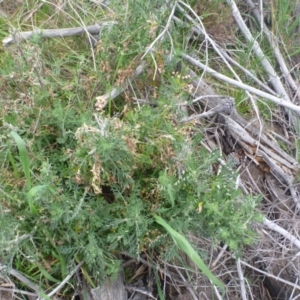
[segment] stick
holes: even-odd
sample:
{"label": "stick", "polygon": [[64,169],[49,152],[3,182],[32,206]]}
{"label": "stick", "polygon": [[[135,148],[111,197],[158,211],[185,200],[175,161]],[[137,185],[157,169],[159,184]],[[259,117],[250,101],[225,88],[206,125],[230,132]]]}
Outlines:
{"label": "stick", "polygon": [[279,98],[262,91],[257,89],[253,87],[237,81],[219,73],[213,69],[205,65],[188,55],[184,53],[180,55],[191,64],[200,68],[214,77],[224,81],[235,86],[269,100],[279,105],[290,109],[300,114],[300,107],[289,102],[284,99]]}
{"label": "stick", "polygon": [[241,294],[241,296],[242,300],[246,300],[248,299],[247,296],[246,292],[245,283],[243,272],[241,267],[241,263],[240,259],[237,259],[236,266],[237,264],[237,269],[240,282]]}
{"label": "stick", "polygon": [[[46,296],[50,298],[53,296],[66,284],[73,275],[77,272],[79,268],[83,265],[84,261],[81,261],[71,272],[69,275],[67,275],[65,279],[51,292]],[[40,297],[38,300],[41,299]]]}
{"label": "stick", "polygon": [[291,234],[283,228],[280,226],[271,221],[266,218],[264,218],[263,223],[265,225],[270,229],[279,233],[292,242],[292,244],[296,246],[296,247],[300,249],[300,240],[295,237],[295,236]]}
{"label": "stick", "polygon": [[163,36],[168,30],[171,24],[172,18],[175,12],[175,9],[177,5],[177,3],[176,2],[173,6],[172,10],[167,21],[167,23],[164,29],[157,37],[147,48],[146,52],[144,54],[141,58],[141,60],[151,51],[152,51],[154,46]]}
{"label": "stick", "polygon": [[7,269],[9,274],[15,277],[27,286],[38,294],[39,294],[40,289],[38,285],[37,285],[32,282],[19,272],[17,270],[8,268],[8,267],[0,263],[0,272],[3,269]]}
{"label": "stick", "polygon": [[260,60],[262,65],[266,71],[266,72],[269,76],[269,80],[277,94],[282,95],[284,100],[288,102],[291,102],[287,93],[278,76],[269,61],[264,54],[258,43],[253,37],[241,16],[239,11],[234,0],[226,0],[232,11],[232,14],[234,18],[240,29],[249,43],[253,45],[252,47],[254,52],[256,55]]}
{"label": "stick", "polygon": [[37,297],[38,295],[38,294],[26,291],[13,288],[12,289],[3,287],[0,286],[0,291],[2,291],[11,292],[12,294],[16,293],[26,295],[33,297]]}
{"label": "stick", "polygon": [[[202,114],[193,115],[190,117],[185,118],[180,121],[186,123],[200,118],[209,117],[217,113],[231,114],[229,113],[231,113],[234,106],[234,99],[230,97],[225,97],[225,99],[221,101],[221,103],[207,112],[201,113]],[[219,96],[222,97],[224,96]]]}
{"label": "stick", "polygon": [[103,27],[111,25],[116,24],[116,22],[102,22],[104,23],[99,23],[85,27],[86,28],[80,27],[73,28],[55,29],[38,29],[33,31],[29,31],[14,33],[7,37],[3,39],[2,44],[6,47],[11,45],[15,43],[21,42],[27,40],[31,38],[35,35],[39,35],[42,38],[60,38],[70,36],[75,36],[82,35],[87,32],[92,35],[99,34],[103,28]]}
{"label": "stick", "polygon": [[[270,48],[272,49],[275,56],[282,72],[284,76],[287,80],[291,88],[296,92],[299,99],[300,99],[300,94],[298,85],[296,84],[289,71],[285,62],[285,61],[280,52],[280,49],[277,42],[276,38],[273,38],[271,33],[267,26],[263,26],[262,28],[263,31],[271,47]],[[252,1],[253,0],[246,0],[246,1],[250,8],[253,14],[257,21],[261,19],[261,14],[257,8]],[[263,25],[263,23],[259,24]]]}
{"label": "stick", "polygon": [[266,272],[259,269],[243,261],[241,261],[241,265],[242,264],[254,270],[271,278],[277,279],[276,280],[286,284],[293,287],[298,288],[296,289],[300,290],[300,286],[289,281],[283,279],[279,277]]}

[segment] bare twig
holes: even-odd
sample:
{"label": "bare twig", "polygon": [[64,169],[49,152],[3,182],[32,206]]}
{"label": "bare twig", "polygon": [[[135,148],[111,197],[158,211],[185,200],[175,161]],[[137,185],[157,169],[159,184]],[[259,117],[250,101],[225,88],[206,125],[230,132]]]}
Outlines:
{"label": "bare twig", "polygon": [[20,42],[27,40],[31,38],[35,35],[39,35],[42,38],[58,38],[70,36],[75,36],[82,35],[87,32],[93,36],[100,33],[104,26],[110,26],[117,23],[115,22],[103,22],[105,23],[100,23],[88,26],[84,28],[82,27],[71,28],[57,29],[39,29],[32,31],[19,32],[11,34],[11,35],[3,39],[3,46],[9,46],[12,44]]}
{"label": "bare twig", "polygon": [[10,268],[0,263],[0,271],[4,269],[7,269],[8,273],[13,276],[15,277],[24,284],[34,291],[35,291],[38,295],[40,290],[41,291],[40,287],[32,282],[19,272],[17,270]]}
{"label": "bare twig", "polygon": [[299,290],[300,290],[300,286],[289,281],[283,279],[278,276],[276,276],[274,275],[257,268],[249,264],[244,261],[241,260],[241,264],[242,264],[254,270],[271,278],[273,278],[280,282],[284,283],[290,286],[297,288]]}
{"label": "bare twig", "polygon": [[232,11],[232,14],[235,20],[245,37],[252,46],[254,52],[259,59],[261,63],[269,77],[270,82],[277,94],[282,95],[284,100],[288,102],[292,102],[291,101],[287,93],[276,72],[271,64],[264,54],[259,44],[253,37],[251,33],[245,23],[238,9],[234,0],[226,0]]}
{"label": "bare twig", "polygon": [[240,258],[239,260],[238,258],[236,263],[239,279],[240,281],[241,295],[242,300],[246,300],[248,299],[247,296],[246,292],[245,283],[243,272],[241,267],[241,263]]}
{"label": "bare twig", "polygon": [[[51,298],[53,296],[67,283],[80,268],[84,263],[84,261],[81,261],[70,273],[70,274],[66,276],[66,277],[53,291],[48,294],[47,293],[47,297]],[[41,299],[43,298],[40,298],[37,300]]]}
{"label": "bare twig", "polygon": [[125,286],[125,289],[129,291],[130,292],[137,292],[147,296],[151,298],[156,300],[156,298],[151,294],[153,293],[148,292],[148,291],[140,289],[135,287],[129,286]]}
{"label": "bare twig", "polygon": [[154,46],[164,35],[168,30],[171,24],[172,20],[172,18],[174,14],[177,4],[177,1],[173,6],[172,10],[169,16],[167,23],[165,27],[162,31],[152,43],[148,46],[146,51],[142,57],[141,56],[141,60],[150,52],[152,51]]}
{"label": "bare twig", "polygon": [[[261,22],[260,24],[263,31],[268,41],[280,67],[280,69],[284,76],[287,80],[291,88],[297,93],[298,99],[300,99],[300,94],[299,87],[295,82],[290,73],[283,57],[281,54],[276,38],[273,37],[271,32],[270,31],[267,26],[262,26],[265,22]],[[246,0],[247,3],[251,9],[252,12],[256,20],[263,20],[262,15],[259,11],[258,9],[252,1],[253,0]]]}
{"label": "bare twig", "polygon": [[[230,97],[224,97],[226,98],[222,100],[220,104],[207,112],[201,113],[202,114],[193,115],[190,117],[185,118],[181,120],[181,121],[185,123],[190,122],[194,120],[206,117],[209,117],[215,114],[220,113],[229,114],[231,113],[234,106],[234,99]],[[225,96],[220,96],[223,97]]]}
{"label": "bare twig", "polygon": [[266,99],[267,99],[279,105],[290,109],[294,111],[299,114],[300,114],[300,107],[289,102],[284,99],[277,97],[276,97],[265,92],[259,90],[253,87],[237,81],[226,76],[201,63],[190,56],[186,54],[181,54],[181,56],[191,64],[200,68],[214,77],[224,81],[235,86],[248,91]]}
{"label": "bare twig", "polygon": [[270,229],[279,233],[289,240],[290,240],[292,244],[296,246],[296,247],[300,249],[300,240],[295,237],[295,236],[291,234],[283,228],[280,226],[271,221],[266,218],[264,218],[263,223],[265,225]]}

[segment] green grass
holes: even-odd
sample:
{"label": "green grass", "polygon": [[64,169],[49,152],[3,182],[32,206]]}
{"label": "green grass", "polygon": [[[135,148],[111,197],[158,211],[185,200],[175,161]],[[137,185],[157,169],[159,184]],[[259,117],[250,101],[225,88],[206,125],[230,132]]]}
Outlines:
{"label": "green grass", "polygon": [[[61,12],[52,5],[44,3],[31,17],[25,18],[40,2],[31,0],[15,8],[13,14],[0,32],[2,38],[9,35],[8,29],[14,27],[24,30],[38,28],[61,28],[107,21],[118,22],[110,28],[105,28],[95,48],[91,48],[86,36],[44,40],[36,36],[31,40],[0,51],[2,98],[0,117],[1,130],[0,141],[1,172],[0,177],[1,194],[0,209],[1,216],[0,255],[4,262],[22,272],[43,289],[50,289],[67,275],[71,266],[84,260],[83,275],[91,285],[96,286],[108,276],[116,273],[120,267],[119,253],[126,251],[133,257],[138,257],[142,252],[159,254],[165,257],[174,244],[193,258],[196,264],[217,286],[223,287],[222,283],[212,275],[206,266],[207,260],[202,260],[184,237],[189,231],[211,239],[216,244],[225,243],[237,254],[245,245],[253,243],[255,236],[250,224],[261,220],[255,209],[259,202],[259,197],[245,197],[234,188],[237,174],[229,167],[216,176],[211,170],[211,165],[217,163],[218,153],[209,153],[199,145],[204,133],[196,129],[190,135],[188,126],[174,122],[184,113],[178,109],[177,103],[189,100],[188,83],[174,76],[175,62],[167,63],[168,54],[176,50],[189,49],[185,34],[189,28],[173,27],[168,37],[157,43],[151,56],[146,56],[147,70],[129,86],[126,91],[114,100],[100,113],[94,110],[95,98],[106,93],[129,77],[140,63],[140,57],[166,24],[169,13],[164,1],[113,1],[108,11],[87,1],[69,1]],[[222,90],[235,96],[238,111],[245,115],[253,112],[243,92],[222,86]],[[247,57],[247,67],[255,70],[259,77],[265,75],[257,60],[242,48],[236,52],[241,63]],[[271,118],[270,103],[257,103],[263,117]],[[23,234],[32,234],[32,238],[16,243],[11,251],[10,241]],[[204,17],[221,9],[217,0],[215,6],[204,8]],[[154,105],[136,105],[132,97],[148,100]],[[71,285],[62,290],[68,297],[73,293]],[[154,79],[155,69],[154,59],[161,72]],[[219,71],[226,73],[223,64],[218,62]],[[211,61],[215,55],[209,50]],[[266,53],[272,55],[266,44]],[[168,259],[174,259],[177,250]]]}

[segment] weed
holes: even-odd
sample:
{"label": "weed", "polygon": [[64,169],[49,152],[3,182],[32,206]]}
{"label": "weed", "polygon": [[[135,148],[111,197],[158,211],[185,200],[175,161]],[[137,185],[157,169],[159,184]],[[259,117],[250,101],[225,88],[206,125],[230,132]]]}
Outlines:
{"label": "weed", "polygon": [[[84,260],[83,273],[86,279],[95,286],[109,275],[116,273],[120,267],[119,254],[124,250],[134,257],[146,252],[168,253],[171,260],[176,251],[170,251],[173,237],[183,250],[191,252],[201,268],[205,268],[204,262],[193,252],[183,237],[191,230],[214,241],[227,243],[233,251],[238,251],[243,245],[252,243],[255,237],[250,224],[259,220],[255,208],[260,199],[244,196],[233,187],[237,174],[230,168],[224,167],[221,173],[217,175],[212,172],[211,165],[218,162],[218,153],[210,154],[199,145],[203,135],[199,132],[189,134],[186,126],[175,123],[176,118],[184,113],[178,109],[178,102],[188,100],[187,85],[182,79],[173,77],[172,68],[165,63],[166,50],[186,46],[186,39],[182,38],[181,29],[171,31],[174,38],[160,41],[156,46],[154,57],[161,73],[156,71],[153,59],[148,59],[146,75],[132,83],[129,89],[100,113],[95,113],[93,106],[95,96],[106,93],[114,87],[124,83],[133,73],[139,62],[138,58],[165,24],[168,13],[164,1],[129,1],[123,6],[121,1],[112,1],[114,9],[109,15],[102,9],[91,10],[92,4],[79,1],[68,2],[64,10],[58,10],[54,5],[46,4],[29,18],[34,26],[44,26],[49,17],[53,26],[66,27],[115,19],[118,24],[102,31],[101,38],[92,50],[89,44],[77,38],[44,41],[38,36],[2,56],[1,81],[4,85],[4,105],[1,111],[0,153],[2,171],[0,177],[2,199],[0,203],[1,218],[0,253],[1,260],[23,272],[45,290],[64,278],[70,265]],[[21,16],[28,9],[33,9],[34,1],[28,1],[17,9],[15,18],[22,28],[28,28],[32,24]],[[145,105],[133,105],[133,95],[137,98],[145,98]],[[16,238],[21,235],[29,236],[20,241]]]}

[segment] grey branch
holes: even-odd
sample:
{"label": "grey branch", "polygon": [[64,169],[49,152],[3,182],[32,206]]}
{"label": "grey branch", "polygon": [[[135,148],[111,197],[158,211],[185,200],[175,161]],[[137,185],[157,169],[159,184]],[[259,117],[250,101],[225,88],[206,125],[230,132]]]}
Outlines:
{"label": "grey branch", "polygon": [[34,291],[38,294],[41,290],[38,285],[34,284],[33,282],[26,278],[26,277],[16,270],[11,268],[8,268],[6,265],[0,264],[0,271],[7,269],[8,273],[16,278],[25,285]]}
{"label": "grey branch", "polygon": [[27,40],[31,38],[35,35],[39,35],[43,38],[58,38],[70,36],[75,36],[82,35],[87,33],[91,35],[98,35],[104,27],[113,25],[117,22],[105,22],[103,23],[99,23],[92,25],[84,27],[69,28],[59,29],[39,29],[32,31],[18,32],[14,33],[7,37],[3,39],[3,46],[9,46],[12,44],[20,42]]}
{"label": "grey branch", "polygon": [[300,107],[297,105],[292,104],[291,102],[286,100],[282,98],[276,97],[268,93],[259,90],[251,86],[242,83],[226,76],[203,64],[192,57],[186,54],[181,53],[183,54],[180,54],[186,61],[195,66],[198,67],[214,77],[224,81],[232,85],[240,88],[246,91],[248,91],[266,99],[267,99],[281,106],[288,108],[292,110],[298,114],[300,114]]}
{"label": "grey branch", "polygon": [[81,261],[66,277],[56,288],[47,295],[48,298],[49,296],[49,298],[55,295],[73,276],[81,267],[84,263],[84,261]]}
{"label": "grey branch", "polygon": [[225,99],[221,100],[220,104],[213,108],[207,112],[201,113],[202,114],[193,115],[189,117],[182,119],[182,122],[186,123],[194,120],[206,117],[210,117],[211,116],[218,113],[231,114],[232,111],[234,107],[234,99],[231,97],[229,97],[219,96],[224,98]]}

